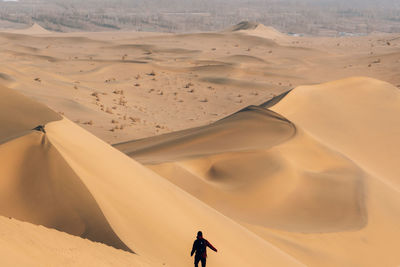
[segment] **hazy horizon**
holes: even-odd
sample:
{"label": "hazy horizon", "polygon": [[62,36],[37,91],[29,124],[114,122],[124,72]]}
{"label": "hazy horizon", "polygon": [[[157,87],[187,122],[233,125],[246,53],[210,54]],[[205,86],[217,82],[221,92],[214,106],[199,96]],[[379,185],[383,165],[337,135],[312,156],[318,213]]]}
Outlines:
{"label": "hazy horizon", "polygon": [[400,32],[400,2],[392,0],[375,1],[371,0],[292,0],[274,1],[248,0],[203,0],[199,1],[189,0],[172,0],[168,1],[154,0],[88,0],[84,1],[72,0],[63,1],[59,0],[21,0],[17,1],[3,0],[0,4],[0,28],[22,28],[35,22],[49,30],[63,32],[82,31],[127,30],[173,32],[210,31],[222,30],[243,21],[251,21],[274,27],[285,33],[295,33],[311,35],[337,35],[341,33],[366,34],[373,32]]}

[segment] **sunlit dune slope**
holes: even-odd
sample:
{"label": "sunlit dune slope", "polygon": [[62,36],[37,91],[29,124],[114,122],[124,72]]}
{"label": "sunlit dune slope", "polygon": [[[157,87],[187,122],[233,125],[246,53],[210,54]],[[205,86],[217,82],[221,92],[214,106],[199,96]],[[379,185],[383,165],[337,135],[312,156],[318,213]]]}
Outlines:
{"label": "sunlit dune slope", "polygon": [[[400,243],[400,231],[396,225],[400,222],[399,191],[390,184],[389,175],[397,173],[398,169],[394,164],[399,146],[396,137],[400,115],[397,89],[386,83],[366,78],[353,78],[316,86],[299,87],[256,108],[249,108],[232,115],[228,119],[203,127],[147,139],[123,143],[116,146],[186,191],[240,223],[302,262],[309,266],[395,266],[400,261],[396,249]],[[291,132],[279,131],[273,118],[279,118],[283,125],[290,126]],[[220,136],[224,146],[236,148],[230,151],[211,142]],[[239,133],[236,139],[234,134],[225,136],[224,133]],[[243,127],[244,122],[255,127]],[[254,117],[254,109],[260,115]],[[366,160],[377,160],[374,164]],[[382,165],[381,161],[390,161]]]}
{"label": "sunlit dune slope", "polygon": [[310,133],[315,137],[353,160],[358,165],[400,189],[400,170],[399,166],[400,158],[400,90],[390,84],[370,78],[357,77],[313,86],[302,86],[293,91],[273,108],[271,109],[281,114]]}

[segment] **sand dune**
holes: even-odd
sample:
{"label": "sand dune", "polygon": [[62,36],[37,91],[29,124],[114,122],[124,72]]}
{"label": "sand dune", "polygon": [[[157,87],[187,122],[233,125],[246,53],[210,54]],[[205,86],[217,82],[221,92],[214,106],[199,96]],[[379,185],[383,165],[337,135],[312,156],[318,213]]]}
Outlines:
{"label": "sand dune", "polygon": [[[364,78],[354,78],[315,86],[299,87],[257,107],[258,116],[253,116],[254,108],[244,110],[208,126],[121,144],[115,146],[196,197],[230,217],[309,266],[375,266],[380,265],[393,266],[399,261],[393,245],[398,243],[400,232],[395,226],[399,219],[398,190],[387,181],[387,174],[395,175],[397,167],[393,164],[396,158],[394,152],[399,145],[395,138],[398,124],[394,120],[398,119],[397,89],[380,81]],[[285,139],[282,134],[273,134],[280,127],[271,117],[277,118],[294,129]],[[367,161],[380,160],[389,160],[385,167],[386,174],[373,166],[382,166],[378,161],[374,165]],[[243,126],[242,121],[254,124],[255,128]],[[365,151],[372,143],[376,144],[374,151]],[[385,149],[385,142],[390,142],[393,149]],[[224,146],[236,148],[228,152]],[[380,252],[384,259],[375,257]],[[269,108],[279,113],[274,113],[264,108]],[[213,140],[219,140],[218,144],[212,144]],[[372,136],[381,138],[372,141]],[[234,138],[237,130],[239,139]],[[244,128],[248,133],[240,132]],[[364,137],[369,140],[362,143]],[[253,144],[250,148],[248,142]]]}
{"label": "sand dune", "polygon": [[36,35],[49,34],[50,32],[39,25],[40,24],[34,23],[32,26],[25,29],[21,29],[9,31],[10,32],[18,34],[32,35]]}
{"label": "sand dune", "polygon": [[161,266],[159,263],[145,259],[143,257],[107,246],[100,243],[96,243],[61,232],[43,227],[3,217],[0,217],[1,232],[0,245],[0,252],[3,266],[105,266],[132,266],[136,267]]}
{"label": "sand dune", "polygon": [[248,35],[253,36],[269,39],[280,42],[289,39],[289,36],[286,35],[280,32],[274,28],[272,27],[268,27],[262,24],[253,22],[245,21],[244,21],[228,29],[228,31],[230,31],[240,33],[244,33]]}
{"label": "sand dune", "polygon": [[245,21],[243,21],[236,25],[231,28],[230,30],[234,32],[244,32],[251,35],[262,37],[268,39],[272,39],[277,40],[285,37],[285,35],[280,32],[272,27],[268,27],[262,24],[253,22]]}
{"label": "sand dune", "polygon": [[[284,118],[273,112],[255,107],[250,107],[246,109],[210,125],[169,134],[154,137],[146,139],[123,143],[115,145],[116,148],[144,163],[157,163],[185,158],[198,157],[227,152],[231,152],[245,150],[251,150],[262,147],[267,148],[285,141],[295,134],[296,130],[292,124]],[[247,137],[243,141],[243,135]],[[263,134],[268,131],[268,135]]]}
{"label": "sand dune", "polygon": [[[237,224],[166,181],[161,177],[155,174],[67,120],[55,122],[47,126],[49,140],[57,149],[82,180],[101,208],[113,229],[125,244],[138,254],[165,262],[167,266],[182,266],[189,265],[192,260],[188,257],[176,257],[176,255],[186,255],[190,247],[191,237],[197,228],[201,227],[209,234],[216,246],[224,247],[217,256],[211,256],[209,261],[218,266],[242,266],[248,264],[252,266],[264,266],[265,262],[278,265],[295,265],[299,264],[289,256],[281,252]],[[232,237],[240,242],[240,246],[232,242]],[[159,222],[163,222],[160,228]]]}
{"label": "sand dune", "polygon": [[55,229],[125,250],[131,251],[114,233],[95,201],[80,180],[58,152],[54,148],[43,133],[39,132],[32,133],[9,142],[0,146],[0,159],[2,163],[1,173],[6,177],[2,179],[0,190],[1,198],[0,215],[10,217]]}
{"label": "sand dune", "polygon": [[[369,172],[393,185],[399,189],[400,183],[400,171],[397,165],[400,159],[399,140],[400,130],[400,91],[396,87],[384,82],[368,78],[350,78],[350,79],[333,82],[316,86],[306,86],[297,88],[271,109],[281,114],[313,135],[350,158]],[[337,100],[332,103],[332,99]]]}
{"label": "sand dune", "polygon": [[[37,25],[25,31],[0,33],[0,84],[14,89],[0,87],[0,173],[0,223],[1,227],[0,252],[6,266],[27,265],[71,266],[191,266],[193,259],[188,256],[196,232],[201,229],[220,252],[209,254],[209,266],[399,266],[398,248],[400,237],[399,153],[400,105],[397,43],[386,44],[395,37],[313,38],[287,36],[263,25],[252,23],[242,23],[232,29],[216,33],[175,34],[111,32],[107,33],[48,33]],[[346,78],[361,74],[388,82],[362,77]],[[113,147],[106,143],[119,143]]]}
{"label": "sand dune", "polygon": [[[209,261],[217,266],[264,266],[265,262],[275,265],[296,266],[302,264],[241,226],[170,183],[164,179],[87,132],[67,119],[60,120],[51,110],[46,110],[41,113],[32,114],[33,118],[27,117],[25,123],[35,123],[38,117],[49,118],[53,121],[45,124],[45,132],[17,128],[21,137],[13,139],[0,145],[0,160],[4,163],[0,168],[3,178],[0,184],[1,198],[0,215],[51,228],[76,236],[101,243],[139,255],[135,262],[145,262],[148,258],[155,262],[152,266],[183,266],[191,264],[192,260],[188,255],[194,233],[200,229],[211,236],[216,247],[222,247],[217,257],[210,256]],[[11,103],[29,106],[30,102],[18,94],[13,94],[7,89],[3,88],[3,93]],[[124,262],[128,257],[116,258],[120,253],[111,252],[108,256],[108,262]],[[40,244],[43,239],[60,235],[50,232],[36,242]],[[26,227],[29,234],[36,234],[44,229],[36,230],[30,227]],[[13,125],[3,119],[1,120],[6,129]],[[86,241],[85,250],[96,249]],[[55,256],[54,261],[63,261],[62,257]],[[8,138],[14,133],[3,132]],[[16,110],[15,107],[4,106],[10,110]],[[44,109],[39,103],[34,108]],[[29,258],[21,258],[29,262]],[[19,262],[10,260],[11,263]]]}
{"label": "sand dune", "polygon": [[[310,232],[319,232],[358,229],[364,226],[366,221],[363,196],[364,192],[364,173],[350,161],[319,143],[298,129],[289,121],[277,114],[263,108],[251,107],[209,126],[116,145],[114,146],[144,164],[150,164],[149,167],[195,196],[238,221],[291,231]],[[320,194],[329,190],[329,194]]]}

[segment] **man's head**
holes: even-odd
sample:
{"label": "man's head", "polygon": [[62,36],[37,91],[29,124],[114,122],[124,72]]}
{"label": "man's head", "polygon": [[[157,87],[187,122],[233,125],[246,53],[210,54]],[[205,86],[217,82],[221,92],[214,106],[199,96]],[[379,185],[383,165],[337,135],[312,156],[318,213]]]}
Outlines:
{"label": "man's head", "polygon": [[198,231],[197,236],[197,238],[202,238],[203,236],[202,232],[200,231]]}

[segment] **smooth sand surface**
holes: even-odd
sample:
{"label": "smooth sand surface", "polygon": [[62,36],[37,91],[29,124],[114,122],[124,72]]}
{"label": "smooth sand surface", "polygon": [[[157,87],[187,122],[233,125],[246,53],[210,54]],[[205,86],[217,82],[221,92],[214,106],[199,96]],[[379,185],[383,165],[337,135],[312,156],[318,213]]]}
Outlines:
{"label": "smooth sand surface", "polygon": [[400,189],[400,169],[397,165],[400,161],[399,139],[400,135],[400,90],[392,85],[384,82],[368,78],[352,78],[344,80],[337,81],[315,86],[303,86],[298,88],[271,109],[281,114],[293,122],[342,153],[373,174]]}
{"label": "smooth sand surface", "polygon": [[161,266],[161,265],[134,254],[113,248],[100,243],[90,242],[90,241],[54,230],[4,217],[0,217],[0,231],[1,235],[0,242],[0,255],[2,259],[2,266],[105,266],[125,266],[138,267]]}

